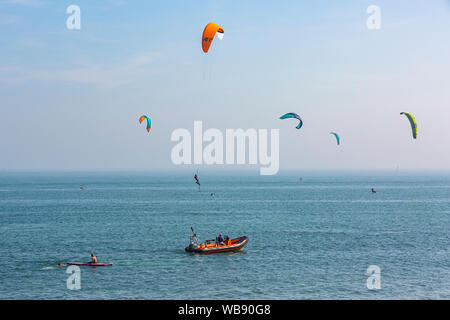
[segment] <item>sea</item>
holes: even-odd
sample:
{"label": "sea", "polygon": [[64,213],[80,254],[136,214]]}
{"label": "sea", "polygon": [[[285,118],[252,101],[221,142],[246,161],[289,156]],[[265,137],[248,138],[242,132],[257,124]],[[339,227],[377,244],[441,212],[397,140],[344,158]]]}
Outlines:
{"label": "sea", "polygon": [[[323,171],[285,172],[272,176],[262,176],[252,171],[199,173],[200,188],[195,183],[194,172],[4,172],[0,173],[0,299],[210,299],[217,300],[240,299],[450,299],[450,172],[344,172]],[[240,252],[205,255],[186,253],[192,226],[200,240],[213,239],[220,233],[232,237],[249,236],[249,243]],[[88,262],[93,252],[100,262],[112,262],[114,266],[67,268],[66,262]]]}

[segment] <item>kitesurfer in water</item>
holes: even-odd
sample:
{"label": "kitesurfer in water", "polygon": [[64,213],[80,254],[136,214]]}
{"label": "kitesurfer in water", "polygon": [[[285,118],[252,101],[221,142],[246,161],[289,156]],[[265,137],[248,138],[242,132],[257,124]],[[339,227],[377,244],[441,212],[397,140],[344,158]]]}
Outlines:
{"label": "kitesurfer in water", "polygon": [[374,193],[375,193],[377,192],[373,189],[375,188],[371,188],[371,192]]}
{"label": "kitesurfer in water", "polygon": [[200,182],[198,178],[198,175],[196,174],[195,173],[194,178],[195,180],[197,185],[199,186],[199,192],[200,190]]}

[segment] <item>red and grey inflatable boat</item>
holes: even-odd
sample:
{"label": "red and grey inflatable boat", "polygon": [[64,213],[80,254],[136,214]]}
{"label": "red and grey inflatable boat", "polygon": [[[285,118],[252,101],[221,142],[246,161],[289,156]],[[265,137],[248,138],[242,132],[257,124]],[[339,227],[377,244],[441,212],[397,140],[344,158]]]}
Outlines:
{"label": "red and grey inflatable boat", "polygon": [[214,240],[208,240],[204,243],[196,244],[192,242],[190,245],[185,248],[185,251],[188,252],[203,254],[207,254],[227,252],[232,252],[241,250],[244,246],[248,243],[249,239],[246,235],[238,238],[233,239],[229,239],[223,242],[223,244],[219,244]]}

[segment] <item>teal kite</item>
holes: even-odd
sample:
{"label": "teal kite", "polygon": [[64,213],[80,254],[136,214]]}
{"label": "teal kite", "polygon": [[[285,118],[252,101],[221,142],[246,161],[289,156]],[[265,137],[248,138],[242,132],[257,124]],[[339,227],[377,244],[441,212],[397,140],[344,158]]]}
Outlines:
{"label": "teal kite", "polygon": [[330,132],[331,135],[332,133],[335,137],[337,142],[337,145],[340,145],[340,138],[338,134],[334,132]]}
{"label": "teal kite", "polygon": [[299,124],[296,127],[296,129],[300,129],[302,127],[303,123],[303,122],[299,115],[295,113],[287,113],[285,114],[279,118],[282,119],[294,118],[299,120]]}

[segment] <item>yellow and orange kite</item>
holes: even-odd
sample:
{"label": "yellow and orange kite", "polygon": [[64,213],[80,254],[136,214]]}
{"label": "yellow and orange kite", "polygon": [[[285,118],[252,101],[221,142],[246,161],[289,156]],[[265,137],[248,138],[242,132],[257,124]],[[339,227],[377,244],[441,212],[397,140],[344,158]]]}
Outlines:
{"label": "yellow and orange kite", "polygon": [[203,32],[202,41],[202,46],[203,52],[207,53],[216,34],[217,32],[217,36],[221,41],[223,38],[224,32],[223,28],[215,23],[211,22],[206,25],[206,26]]}

